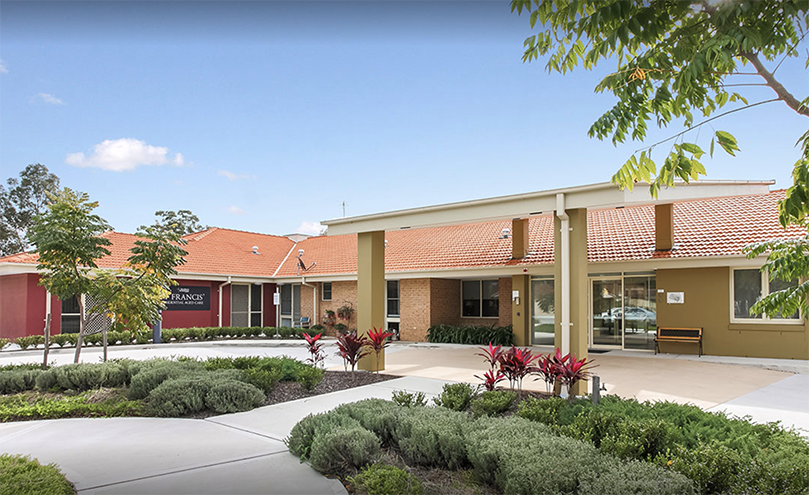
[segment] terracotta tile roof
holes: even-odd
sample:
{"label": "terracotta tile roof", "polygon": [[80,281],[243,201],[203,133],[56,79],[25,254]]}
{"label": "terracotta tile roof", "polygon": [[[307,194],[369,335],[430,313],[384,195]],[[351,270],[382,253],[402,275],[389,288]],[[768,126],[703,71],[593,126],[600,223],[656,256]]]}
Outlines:
{"label": "terracotta tile roof", "polygon": [[[759,195],[751,195],[679,202],[674,204],[675,246],[671,252],[654,252],[654,205],[588,211],[588,259],[592,262],[601,262],[661,258],[679,258],[717,256],[740,256],[742,246],[779,237],[798,238],[806,233],[796,226],[785,231],[779,226],[777,202],[785,196],[783,190]],[[306,275],[355,274],[357,269],[357,235],[311,237],[297,243],[286,237],[216,228],[186,235],[187,263],[177,270],[181,273],[196,273],[272,277],[297,277],[297,249],[304,249],[303,261],[307,266],[317,263]],[[529,225],[530,256],[522,260],[510,260],[511,240],[498,239],[503,228],[511,228],[511,221],[486,222],[435,228],[387,231],[386,271],[393,272],[544,264],[553,263],[553,215],[531,217]],[[127,258],[137,236],[109,231],[105,234],[113,243],[112,254],[100,260],[99,267],[119,267]],[[31,252],[0,258],[0,263],[36,263],[37,256]],[[252,254],[252,246],[258,246],[259,255]]]}

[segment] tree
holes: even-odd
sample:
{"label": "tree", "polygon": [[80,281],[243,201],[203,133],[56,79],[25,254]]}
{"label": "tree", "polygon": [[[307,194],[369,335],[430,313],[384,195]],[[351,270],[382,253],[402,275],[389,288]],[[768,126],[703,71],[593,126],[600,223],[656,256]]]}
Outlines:
{"label": "tree", "polygon": [[[809,32],[809,0],[786,0],[775,2],[752,0],[699,1],[631,0],[574,1],[544,0],[511,0],[511,10],[529,14],[530,27],[540,26],[540,32],[526,39],[523,61],[529,62],[547,54],[546,70],[566,73],[579,66],[590,70],[600,63],[615,63],[618,67],[595,87],[597,92],[612,92],[618,101],[589,128],[588,135],[602,140],[610,138],[614,145],[629,139],[644,142],[650,122],[662,127],[681,125],[683,130],[666,139],[645,146],[635,152],[611,179],[615,184],[631,189],[636,182],[648,182],[654,198],[661,187],[674,186],[676,178],[688,182],[706,174],[701,160],[706,151],[698,143],[701,129],[709,123],[712,131],[702,133],[703,141],[709,141],[708,152],[712,157],[716,144],[732,156],[739,148],[735,138],[728,132],[712,129],[712,121],[761,105],[780,102],[788,109],[809,118],[809,98],[798,99],[777,78],[777,71],[786,58],[800,56],[799,48]],[[780,224],[809,226],[809,131],[798,139],[799,157],[793,168],[793,182],[780,206]],[[751,257],[770,252],[764,267],[772,277],[791,279],[809,275],[809,262],[797,260],[809,249],[809,236],[802,240],[765,243],[746,250]],[[754,308],[770,314],[802,307],[806,312],[809,287],[806,283],[770,295]],[[772,98],[751,102],[742,93],[751,86],[770,87]],[[664,144],[670,146],[660,162],[655,149]]]}
{"label": "tree", "polygon": [[[199,218],[189,210],[178,210],[177,212],[173,211],[156,211],[154,216],[158,217],[153,226],[158,229],[173,232],[179,234],[180,236],[204,230],[209,227],[203,227],[199,222]],[[142,226],[141,229],[146,228]]]}
{"label": "tree", "polygon": [[0,184],[0,257],[25,251],[31,247],[27,237],[28,230],[35,216],[43,211],[47,197],[45,193],[56,191],[59,187],[60,179],[54,174],[50,173],[47,167],[38,163],[28,165],[20,174],[19,179],[10,177],[7,181],[8,189]]}
{"label": "tree", "polygon": [[[117,270],[99,269],[97,261],[111,252],[106,248],[112,243],[100,235],[111,229],[109,225],[102,217],[92,213],[99,203],[90,201],[88,195],[66,188],[50,195],[46,213],[36,217],[32,229],[31,240],[36,245],[39,256],[40,284],[61,300],[76,296],[81,314],[78,340],[74,361],[79,361],[83,337],[87,332],[87,323],[98,315],[107,315],[114,326],[138,332],[146,331],[159,317],[159,311],[165,307],[164,301],[170,294],[168,287],[176,283],[170,277],[176,273],[176,267],[184,263],[186,252],[181,246],[185,243],[178,234],[151,227],[140,231],[130,256],[124,266]],[[106,328],[104,328],[104,360],[106,360]],[[93,301],[91,307],[85,307],[88,300]],[[90,296],[84,301],[82,295]]]}

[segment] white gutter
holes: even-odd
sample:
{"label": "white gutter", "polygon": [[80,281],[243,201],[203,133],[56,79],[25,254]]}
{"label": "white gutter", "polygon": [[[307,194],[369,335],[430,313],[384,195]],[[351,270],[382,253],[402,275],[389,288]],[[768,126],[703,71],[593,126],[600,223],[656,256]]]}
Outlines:
{"label": "white gutter", "polygon": [[565,193],[558,193],[556,196],[556,215],[561,220],[560,234],[561,244],[560,248],[561,266],[561,351],[563,356],[570,352],[570,329],[571,325],[570,318],[570,255],[569,248],[570,236],[569,217],[566,212],[565,205]]}
{"label": "white gutter", "polygon": [[231,276],[228,276],[228,280],[219,285],[218,294],[219,302],[218,313],[218,326],[222,328],[223,320],[222,314],[223,312],[222,304],[223,302],[222,294],[224,286],[230,284],[232,280]]}

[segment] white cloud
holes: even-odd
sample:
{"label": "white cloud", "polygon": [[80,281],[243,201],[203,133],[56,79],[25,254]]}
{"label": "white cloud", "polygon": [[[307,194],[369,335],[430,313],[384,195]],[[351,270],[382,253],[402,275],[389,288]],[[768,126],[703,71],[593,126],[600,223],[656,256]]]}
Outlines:
{"label": "white cloud", "polygon": [[172,159],[169,155],[168,148],[152,146],[133,138],[123,138],[114,140],[106,140],[94,146],[92,153],[88,157],[82,152],[68,154],[65,160],[67,164],[82,168],[90,167],[119,172],[133,170],[139,166],[145,165],[150,166],[157,166],[168,165],[181,166],[186,164],[181,153],[176,153]]}
{"label": "white cloud", "polygon": [[297,228],[294,233],[298,233],[314,235],[319,235],[325,232],[326,227],[318,222],[308,221],[303,221]]}
{"label": "white cloud", "polygon": [[7,68],[1,58],[0,61],[0,73],[8,73],[8,72]]}
{"label": "white cloud", "polygon": [[218,175],[226,177],[228,180],[233,181],[243,179],[248,179],[250,176],[247,174],[238,174],[225,170],[217,170]]}
{"label": "white cloud", "polygon": [[51,94],[45,93],[38,93],[32,97],[32,102],[40,101],[48,104],[61,105],[65,105],[64,101]]}
{"label": "white cloud", "polygon": [[232,205],[226,209],[228,212],[234,215],[244,215],[245,211],[242,209],[234,205]]}

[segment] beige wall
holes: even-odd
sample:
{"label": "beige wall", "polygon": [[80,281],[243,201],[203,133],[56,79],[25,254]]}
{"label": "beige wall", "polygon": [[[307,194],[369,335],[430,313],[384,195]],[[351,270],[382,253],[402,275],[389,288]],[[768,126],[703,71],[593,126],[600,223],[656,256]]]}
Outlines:
{"label": "beige wall", "polygon": [[[715,268],[683,269],[657,269],[657,288],[669,292],[685,292],[685,304],[666,304],[665,293],[658,293],[657,310],[658,327],[703,327],[703,348],[705,354],[755,357],[809,359],[809,342],[806,324],[736,324],[730,322],[731,298],[730,267]],[[696,344],[662,343],[660,352],[697,354],[698,350]]]}

